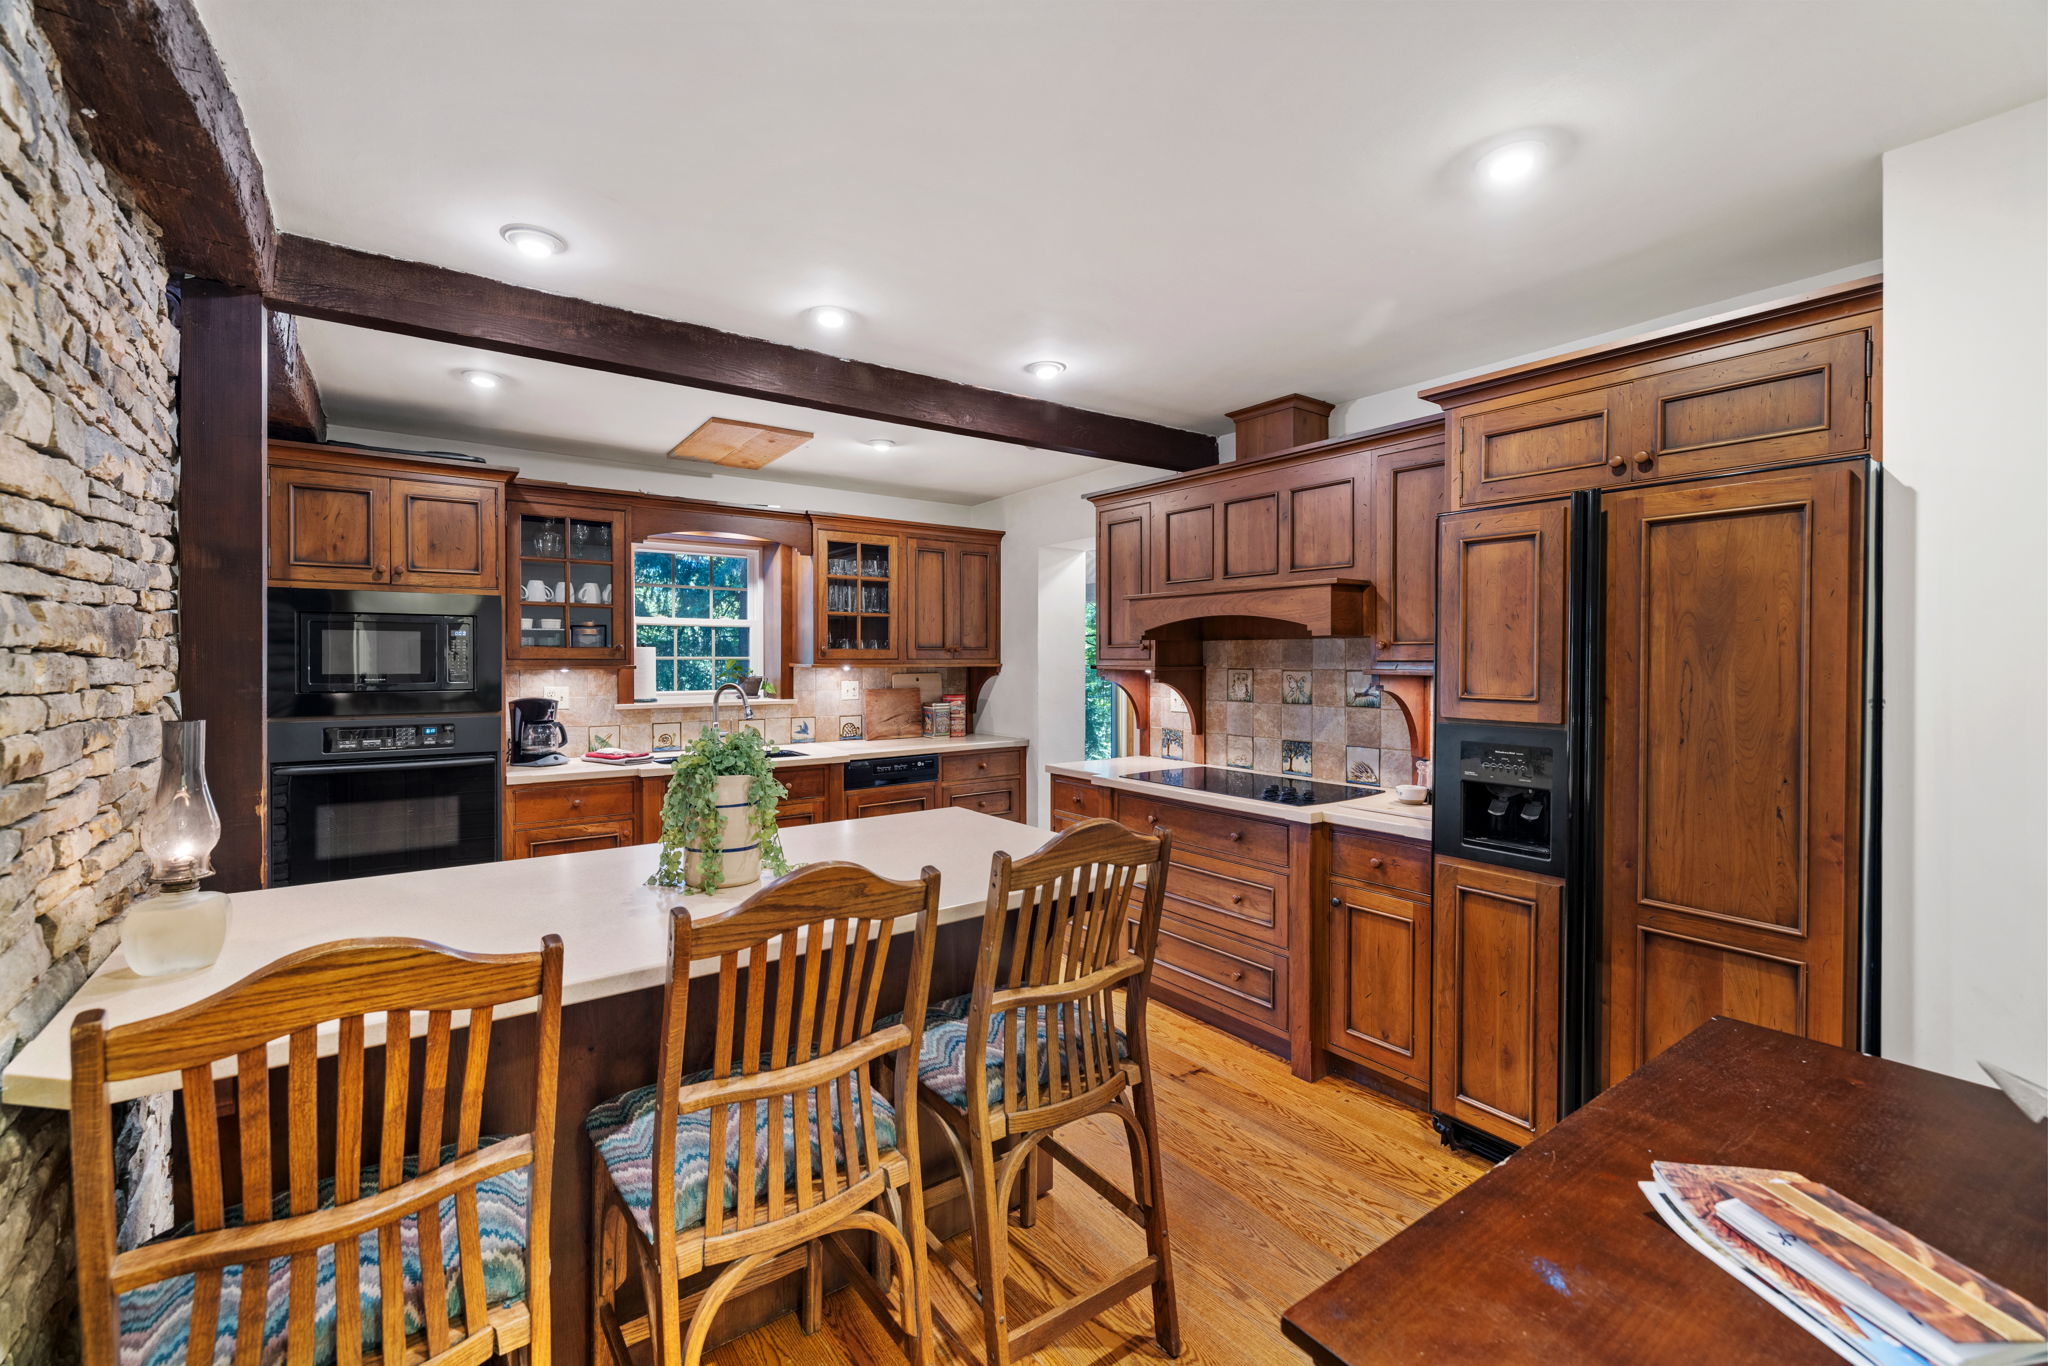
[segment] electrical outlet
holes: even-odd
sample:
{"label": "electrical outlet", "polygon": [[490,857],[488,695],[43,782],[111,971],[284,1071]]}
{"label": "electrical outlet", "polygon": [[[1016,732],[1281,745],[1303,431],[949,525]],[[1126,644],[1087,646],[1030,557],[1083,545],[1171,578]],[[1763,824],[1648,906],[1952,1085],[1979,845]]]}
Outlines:
{"label": "electrical outlet", "polygon": [[543,697],[561,704],[566,704],[569,700],[570,693],[568,688],[563,685],[545,685],[542,689]]}

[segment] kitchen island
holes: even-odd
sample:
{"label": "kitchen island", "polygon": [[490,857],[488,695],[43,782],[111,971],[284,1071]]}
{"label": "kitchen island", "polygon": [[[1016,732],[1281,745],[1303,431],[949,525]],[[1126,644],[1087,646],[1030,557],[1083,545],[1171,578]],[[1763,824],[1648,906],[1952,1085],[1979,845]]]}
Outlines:
{"label": "kitchen island", "polygon": [[[343,938],[378,936],[420,938],[475,952],[533,951],[550,932],[564,941],[564,985],[553,1235],[555,1360],[588,1361],[588,1227],[591,1151],[580,1122],[596,1104],[654,1079],[668,936],[667,913],[677,894],[646,887],[658,850],[644,845],[518,863],[489,864],[236,894],[227,944],[215,965],[195,972],[146,979],[133,973],[118,948],[56,1016],[0,1071],[0,1103],[63,1109],[70,1105],[70,1023],[83,1010],[100,1009],[112,1026],[189,1005],[295,950]],[[911,879],[928,864],[941,872],[941,926],[932,987],[935,1001],[969,990],[991,859],[999,850],[1022,856],[1050,838],[1046,830],[955,808],[790,829],[783,838],[792,862],[850,859],[890,878]],[[523,1128],[530,1022],[505,1011],[492,1036],[493,1085],[483,1118],[487,1133]],[[794,1302],[794,1288],[771,1286],[735,1301],[727,1313],[733,1330],[774,1317]],[[711,993],[693,993],[689,1034],[696,1042],[689,1066],[708,1058]],[[714,915],[738,905],[760,884],[682,899],[694,915]],[[907,923],[892,950],[884,999],[898,991],[910,948]],[[177,1091],[176,1076],[124,1088],[123,1096]],[[213,1097],[225,1123],[233,1124],[232,1082]],[[283,1085],[284,1040],[272,1045],[273,1086]],[[329,1025],[317,1041],[323,1059],[334,1054],[337,1032]],[[381,1045],[381,1021],[370,1020],[368,1042]],[[278,1098],[271,1113],[282,1116],[289,1108]]]}

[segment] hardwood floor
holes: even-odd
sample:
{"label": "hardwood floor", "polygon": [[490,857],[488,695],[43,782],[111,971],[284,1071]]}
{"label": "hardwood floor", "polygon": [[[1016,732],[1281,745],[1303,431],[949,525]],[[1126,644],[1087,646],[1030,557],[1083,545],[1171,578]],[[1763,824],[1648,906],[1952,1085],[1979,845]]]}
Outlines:
{"label": "hardwood floor", "polygon": [[[1185,1342],[1183,1366],[1300,1366],[1304,1356],[1280,1336],[1279,1315],[1296,1300],[1483,1173],[1487,1164],[1443,1149],[1424,1116],[1336,1077],[1311,1085],[1295,1079],[1282,1061],[1167,1009],[1154,1007],[1151,1032]],[[1040,1202],[1037,1227],[1013,1231],[1012,1322],[1018,1322],[1088,1285],[1086,1269],[1119,1267],[1142,1255],[1142,1235],[1060,1168],[1053,1192]],[[827,1299],[824,1331],[805,1338],[792,1314],[721,1347],[706,1358],[717,1365],[892,1366],[903,1359],[862,1302],[844,1290]],[[1150,1301],[1142,1293],[1030,1359],[1046,1366],[1098,1366],[1166,1360],[1152,1339]],[[1107,1171],[1129,1171],[1115,1122],[1104,1118],[1065,1131],[1074,1150]],[[940,1308],[963,1330],[975,1322],[968,1302],[943,1270],[934,1270]],[[964,1360],[941,1341],[935,1362],[956,1366]],[[971,1258],[964,1234],[954,1245]]]}

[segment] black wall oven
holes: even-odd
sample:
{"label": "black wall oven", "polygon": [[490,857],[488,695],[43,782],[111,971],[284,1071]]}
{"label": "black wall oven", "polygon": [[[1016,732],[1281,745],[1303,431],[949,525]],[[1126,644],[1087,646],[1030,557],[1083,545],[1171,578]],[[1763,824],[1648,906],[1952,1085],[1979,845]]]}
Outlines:
{"label": "black wall oven", "polygon": [[272,588],[267,602],[267,713],[273,718],[413,715],[428,713],[496,713],[502,705],[500,600],[496,596],[320,589]]}
{"label": "black wall oven", "polygon": [[358,720],[273,721],[270,726],[270,886],[286,886],[495,861],[499,853],[502,732],[501,718],[494,714],[439,714]]}

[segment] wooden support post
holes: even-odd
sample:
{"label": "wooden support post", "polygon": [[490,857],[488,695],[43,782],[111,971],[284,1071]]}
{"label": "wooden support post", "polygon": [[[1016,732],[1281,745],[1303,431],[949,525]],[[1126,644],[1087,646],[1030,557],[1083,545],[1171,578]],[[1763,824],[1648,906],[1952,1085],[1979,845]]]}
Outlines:
{"label": "wooden support post", "polygon": [[223,829],[214,857],[214,887],[226,891],[253,890],[264,885],[267,778],[264,641],[268,558],[266,492],[266,313],[261,296],[205,280],[188,279],[183,286],[180,315],[179,676],[183,716],[209,721],[207,769]]}

